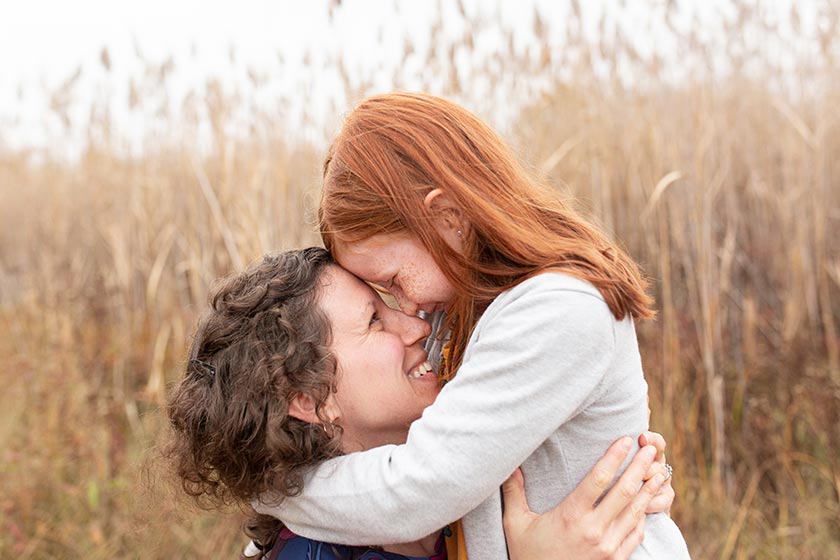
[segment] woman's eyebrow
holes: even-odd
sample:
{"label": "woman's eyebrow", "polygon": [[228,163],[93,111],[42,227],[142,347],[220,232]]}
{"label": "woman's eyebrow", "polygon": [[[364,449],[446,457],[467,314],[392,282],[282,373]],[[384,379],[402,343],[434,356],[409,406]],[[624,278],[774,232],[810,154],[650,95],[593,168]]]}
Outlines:
{"label": "woman's eyebrow", "polygon": [[371,316],[374,311],[375,313],[375,305],[373,301],[369,300],[364,306],[361,311],[359,315],[359,322],[361,323],[368,324]]}

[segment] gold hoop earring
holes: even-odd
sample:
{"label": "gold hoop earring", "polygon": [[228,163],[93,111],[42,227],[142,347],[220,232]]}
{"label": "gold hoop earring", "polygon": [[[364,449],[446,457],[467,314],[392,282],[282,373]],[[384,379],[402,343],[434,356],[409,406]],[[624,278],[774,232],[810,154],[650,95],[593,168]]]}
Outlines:
{"label": "gold hoop earring", "polygon": [[[336,426],[332,421],[328,421],[320,425],[326,437],[331,438],[335,436]],[[328,431],[327,426],[330,426]]]}

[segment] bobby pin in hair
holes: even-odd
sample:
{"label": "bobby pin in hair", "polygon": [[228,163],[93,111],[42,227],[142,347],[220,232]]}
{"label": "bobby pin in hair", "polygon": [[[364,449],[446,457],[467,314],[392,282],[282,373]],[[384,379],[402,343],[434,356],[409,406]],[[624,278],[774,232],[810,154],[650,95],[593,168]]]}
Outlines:
{"label": "bobby pin in hair", "polygon": [[208,363],[198,359],[191,359],[189,363],[192,368],[199,374],[203,377],[207,377],[211,381],[215,378],[216,370],[214,366]]}

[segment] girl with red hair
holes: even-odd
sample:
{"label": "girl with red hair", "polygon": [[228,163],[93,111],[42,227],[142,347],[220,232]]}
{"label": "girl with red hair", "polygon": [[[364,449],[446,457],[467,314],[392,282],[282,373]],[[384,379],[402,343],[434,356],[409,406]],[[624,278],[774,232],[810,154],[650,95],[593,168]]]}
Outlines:
{"label": "girl with red hair", "polygon": [[[637,435],[647,430],[647,394],[633,321],[653,317],[652,302],[638,267],[620,247],[570,207],[555,191],[532,180],[509,148],[492,129],[463,107],[428,94],[396,93],[368,98],[352,111],[326,157],[319,220],[324,244],[343,267],[392,295],[406,314],[446,313],[447,342],[440,371],[425,373],[446,382],[434,404],[411,426],[406,444],[386,446],[328,461],[313,471],[301,496],[286,499],[278,506],[255,505],[258,511],[278,516],[295,532],[327,541],[351,544],[406,542],[460,518],[467,555],[473,560],[511,558],[688,558],[680,530],[664,512],[644,516],[644,542],[636,549],[640,534],[632,530],[638,515],[637,485],[619,489],[624,501],[614,497],[597,504],[597,492],[586,507],[568,508],[563,503],[616,437]],[[518,536],[505,541],[500,485],[521,464],[529,506],[538,513],[555,511],[554,517],[533,515],[531,523],[506,523]],[[505,483],[505,506],[525,511],[520,475]],[[650,492],[670,478],[670,472],[651,478],[644,488]],[[594,478],[602,491],[616,474],[601,471]],[[553,532],[554,541],[542,537]]]}

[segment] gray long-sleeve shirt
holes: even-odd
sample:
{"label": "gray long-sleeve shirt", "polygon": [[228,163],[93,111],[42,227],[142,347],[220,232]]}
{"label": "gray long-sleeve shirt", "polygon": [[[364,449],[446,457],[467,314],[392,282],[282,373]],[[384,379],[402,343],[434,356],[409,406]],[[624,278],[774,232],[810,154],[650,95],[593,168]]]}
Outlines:
{"label": "gray long-sleeve shirt", "polygon": [[[386,446],[333,459],[312,470],[301,496],[286,499],[278,506],[254,505],[258,511],[276,516],[297,533],[323,541],[351,544],[411,542],[461,517],[470,560],[506,559],[499,487],[515,468],[522,464],[530,507],[537,512],[548,511],[569,494],[615,439],[623,435],[635,437],[647,428],[647,392],[632,319],[616,321],[599,292],[590,284],[561,273],[551,272],[527,280],[497,297],[477,323],[458,373],[410,430],[406,445]],[[664,513],[648,516],[645,539],[633,558],[680,559],[689,556],[678,527]]]}

